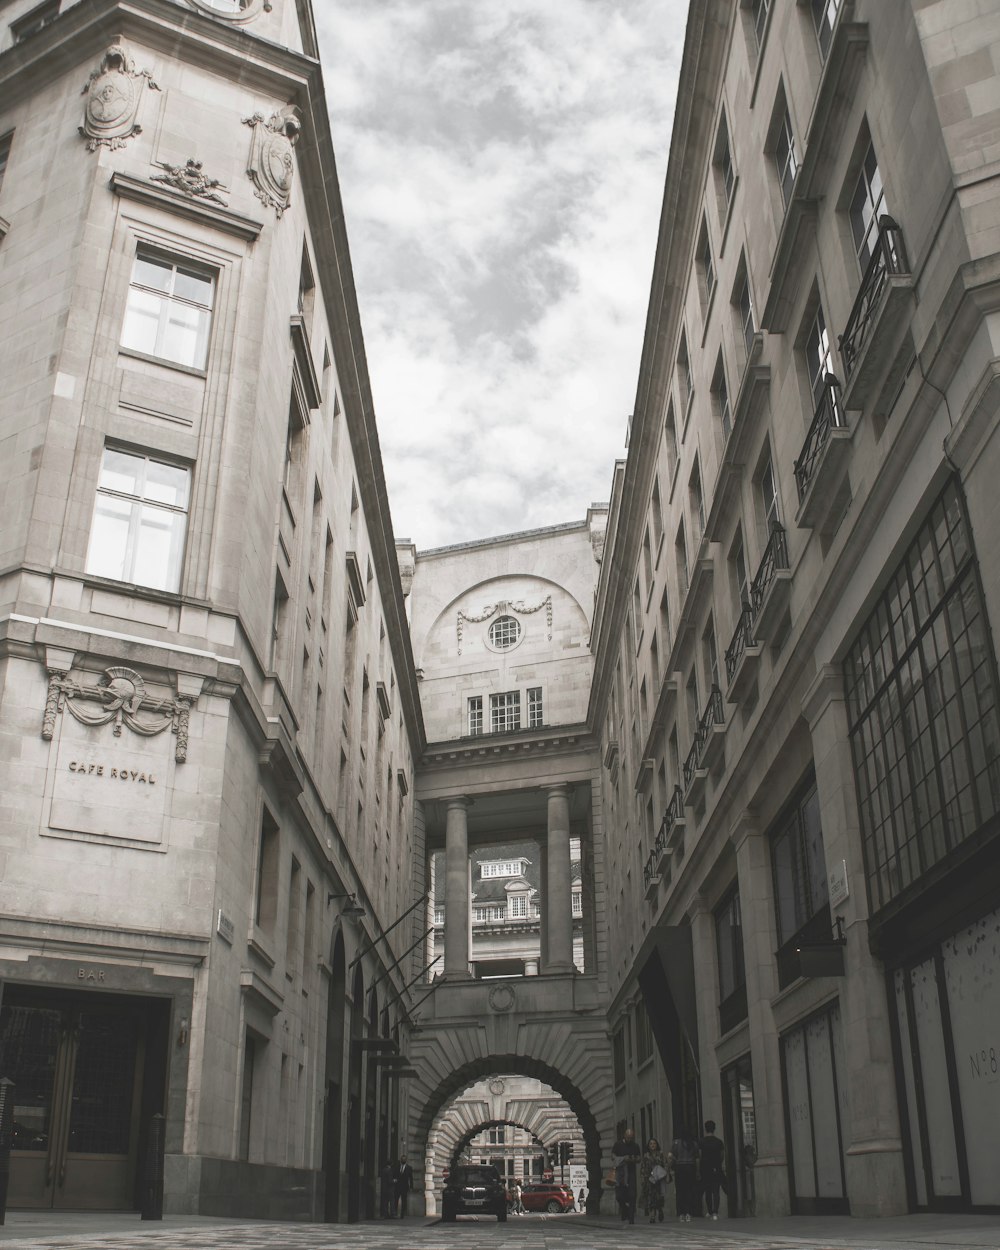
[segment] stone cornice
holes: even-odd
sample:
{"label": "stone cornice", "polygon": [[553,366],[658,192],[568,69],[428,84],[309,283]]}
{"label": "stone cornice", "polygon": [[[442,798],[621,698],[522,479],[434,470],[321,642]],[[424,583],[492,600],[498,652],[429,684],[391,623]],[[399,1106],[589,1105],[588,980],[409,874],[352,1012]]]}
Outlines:
{"label": "stone cornice", "polygon": [[4,945],[24,947],[32,954],[79,956],[82,946],[94,953],[132,963],[154,957],[158,962],[192,966],[200,965],[209,951],[211,936],[145,930],[116,926],[112,929],[64,920],[32,918],[6,913],[0,916]]}
{"label": "stone cornice", "polygon": [[483,762],[544,754],[564,754],[568,751],[577,752],[583,749],[597,749],[598,744],[587,725],[580,724],[539,730],[526,730],[519,733],[488,735],[429,743],[419,763],[421,770],[453,766],[457,762]]}

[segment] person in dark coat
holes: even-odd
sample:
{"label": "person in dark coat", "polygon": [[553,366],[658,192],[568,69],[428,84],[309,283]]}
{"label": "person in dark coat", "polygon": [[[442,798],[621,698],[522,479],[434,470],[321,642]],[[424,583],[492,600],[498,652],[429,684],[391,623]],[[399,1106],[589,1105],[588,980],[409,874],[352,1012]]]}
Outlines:
{"label": "person in dark coat", "polygon": [[406,1217],[408,1195],[413,1185],[413,1172],[404,1153],[400,1159],[394,1174],[394,1190],[395,1204],[399,1218]]}
{"label": "person in dark coat", "polygon": [[698,1161],[698,1146],[696,1141],[686,1128],[682,1127],[673,1141],[668,1157],[674,1175],[676,1190],[677,1215],[681,1222],[690,1222],[693,1215],[700,1214],[697,1173]]}
{"label": "person in dark coat", "polygon": [[707,1120],[704,1125],[705,1135],[699,1142],[701,1181],[705,1197],[706,1208],[709,1219],[718,1220],[720,1189],[725,1189],[724,1163],[724,1143],[715,1135],[716,1123],[712,1120]]}
{"label": "person in dark coat", "polygon": [[634,1224],[637,1198],[637,1169],[641,1156],[641,1150],[635,1140],[634,1129],[627,1128],[622,1137],[611,1147],[616,1176],[615,1193],[622,1220]]}
{"label": "person in dark coat", "polygon": [[382,1218],[391,1218],[394,1213],[395,1203],[395,1191],[394,1187],[395,1173],[391,1162],[387,1160],[380,1173],[380,1214]]}

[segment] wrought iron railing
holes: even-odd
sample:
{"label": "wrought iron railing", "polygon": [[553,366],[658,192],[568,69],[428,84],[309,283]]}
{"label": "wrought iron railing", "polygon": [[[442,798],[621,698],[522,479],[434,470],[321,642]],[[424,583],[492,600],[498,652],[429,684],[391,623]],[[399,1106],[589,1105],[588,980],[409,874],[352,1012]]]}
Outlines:
{"label": "wrought iron railing", "polygon": [[684,819],[684,801],[683,792],[679,785],[675,785],[670,801],[665,811],[663,824],[664,838],[668,837],[674,825]]}
{"label": "wrought iron railing", "polygon": [[744,600],[740,617],[732,639],[725,653],[727,680],[731,684],[747,647],[755,645],[756,641],[753,628],[753,610],[750,602]]}
{"label": "wrought iron railing", "polygon": [[868,264],[845,330],[839,338],[839,345],[844,364],[846,379],[850,379],[876,319],[881,298],[889,277],[908,274],[909,270],[903,235],[898,224],[889,215],[883,215],[878,222],[877,243]]}
{"label": "wrought iron railing", "polygon": [[787,570],[789,566],[785,531],[778,521],[773,521],[769,540],[751,587],[751,604],[755,619],[765,599],[769,588],[778,570]]}
{"label": "wrought iron railing", "polygon": [[718,686],[713,686],[705,709],[699,720],[692,745],[684,764],[684,776],[685,788],[689,787],[696,771],[699,767],[704,750],[714,727],[724,724],[724,711],[721,691]]}
{"label": "wrought iron railing", "polygon": [[840,399],[840,384],[832,374],[827,374],[824,380],[823,392],[799,457],[794,463],[794,472],[800,504],[804,499],[816,468],[821,453],[826,445],[831,429],[847,429],[847,420]]}

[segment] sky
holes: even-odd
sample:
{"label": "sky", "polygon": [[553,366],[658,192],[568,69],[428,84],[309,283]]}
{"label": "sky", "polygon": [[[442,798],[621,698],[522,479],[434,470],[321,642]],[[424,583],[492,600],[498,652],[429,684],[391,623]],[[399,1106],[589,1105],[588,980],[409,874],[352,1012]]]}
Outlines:
{"label": "sky", "polygon": [[628,418],[634,403],[687,7],[686,0],[323,0],[315,6],[332,129],[394,530],[422,549],[583,519],[591,502],[608,500],[614,460],[624,455]]}

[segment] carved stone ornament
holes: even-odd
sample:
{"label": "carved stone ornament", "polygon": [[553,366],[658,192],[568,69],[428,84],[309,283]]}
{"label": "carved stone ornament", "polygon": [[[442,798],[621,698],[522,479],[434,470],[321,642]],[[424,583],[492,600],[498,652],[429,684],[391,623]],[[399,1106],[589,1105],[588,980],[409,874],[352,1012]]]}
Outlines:
{"label": "carved stone ornament", "polygon": [[180,191],[189,198],[197,198],[227,206],[227,202],[216,190],[227,191],[218,179],[208,178],[202,171],[202,162],[189,158],[184,166],[176,166],[163,162],[155,162],[165,172],[151,175],[151,181],[164,183]]}
{"label": "carved stone ornament", "polygon": [[301,126],[297,111],[292,105],[266,119],[258,112],[243,120],[253,131],[247,174],[254,186],[254,194],[265,206],[273,207],[279,219],[288,206],[294,174],[293,149],[298,140]]}
{"label": "carved stone ornament", "polygon": [[148,697],[142,677],[136,671],[123,667],[113,667],[106,670],[97,684],[87,685],[76,681],[60,670],[50,669],[41,736],[46,741],[54,737],[56,716],[66,710],[81,724],[89,726],[113,725],[113,735],[120,738],[123,724],[138,735],[152,737],[170,728],[177,739],[174,754],[176,763],[185,763],[188,749],[189,715],[193,700],[183,694],[164,700]]}
{"label": "carved stone ornament", "polygon": [[136,119],[145,86],[159,90],[148,69],[138,70],[125,42],[119,35],[106,50],[98,69],[92,72],[82,92],[87,95],[83,124],[79,128],[80,134],[87,139],[87,149],[93,152],[101,145],[113,150],[123,147],[128,138],[142,131]]}
{"label": "carved stone ornament", "polygon": [[259,16],[260,12],[272,12],[271,0],[188,0],[193,8],[214,18],[230,23],[239,24],[248,22]]}
{"label": "carved stone ornament", "polygon": [[464,623],[483,623],[498,613],[506,615],[512,612],[521,615],[533,614],[546,608],[547,638],[550,642],[552,638],[552,600],[550,595],[537,604],[529,606],[523,601],[510,602],[502,600],[486,607],[479,614],[467,613],[459,608],[457,615],[456,628],[458,648],[458,655],[462,654]]}
{"label": "carved stone ornament", "polygon": [[488,1003],[491,1010],[497,1013],[505,1013],[512,1010],[516,1003],[516,996],[513,987],[508,984],[500,984],[492,986],[488,995]]}

